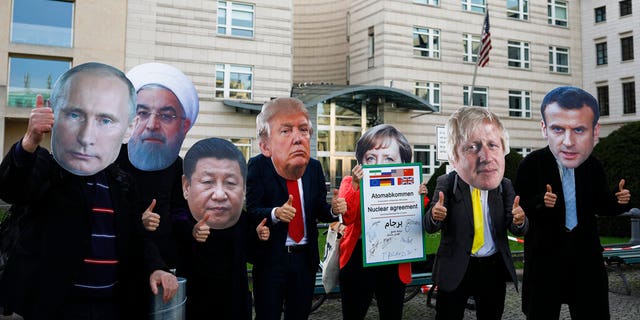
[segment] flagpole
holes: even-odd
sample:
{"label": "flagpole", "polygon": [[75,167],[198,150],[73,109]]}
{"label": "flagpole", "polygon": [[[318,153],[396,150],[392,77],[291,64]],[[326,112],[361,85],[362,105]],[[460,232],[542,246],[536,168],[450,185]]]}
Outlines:
{"label": "flagpole", "polygon": [[[478,66],[480,62],[481,54],[484,45],[485,45],[482,40],[483,35],[485,26],[484,23],[485,18],[483,18],[483,21],[480,35],[481,39],[480,38],[481,45],[478,50],[477,59],[474,69],[473,77],[472,80],[472,84],[469,91],[469,105],[473,107],[474,106],[473,97],[473,93],[476,81]],[[488,17],[488,3],[487,1],[486,8],[486,14]],[[488,106],[487,104],[487,108],[488,110]]]}

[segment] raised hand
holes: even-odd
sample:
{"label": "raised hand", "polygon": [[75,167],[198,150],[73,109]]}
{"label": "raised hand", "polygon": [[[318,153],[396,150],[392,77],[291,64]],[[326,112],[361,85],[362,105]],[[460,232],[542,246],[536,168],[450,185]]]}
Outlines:
{"label": "raised hand", "polygon": [[287,202],[286,202],[280,207],[276,208],[275,213],[276,218],[283,222],[287,223],[291,221],[295,215],[296,213],[296,209],[292,206],[293,196],[289,195]]}
{"label": "raised hand", "polygon": [[419,194],[426,196],[428,192],[428,189],[426,185],[428,183],[424,182],[420,184],[419,189]]}
{"label": "raised hand", "polygon": [[432,209],[432,217],[434,221],[442,221],[446,218],[447,214],[447,209],[444,205],[444,193],[440,190],[438,196],[438,201],[434,206]]}
{"label": "raised hand", "polygon": [[525,220],[525,215],[524,210],[520,207],[519,203],[520,199],[519,195],[514,198],[514,201],[512,209],[513,220],[512,220],[514,224],[519,225],[523,224]]}
{"label": "raised hand", "polygon": [[331,207],[333,214],[338,215],[344,214],[346,212],[347,208],[347,204],[345,199],[341,197],[338,197],[338,190],[334,188],[333,193],[333,197],[331,203]]}
{"label": "raised hand", "polygon": [[258,237],[261,241],[266,241],[269,239],[270,235],[270,230],[268,226],[266,226],[267,219],[265,217],[257,227],[256,230]]}
{"label": "raised hand", "polygon": [[153,199],[149,207],[143,212],[142,217],[142,222],[145,229],[149,231],[154,231],[158,228],[160,221],[160,215],[156,213],[152,212],[156,204],[156,199]]}
{"label": "raised hand", "polygon": [[44,106],[44,100],[41,98],[37,99],[36,108],[31,109],[27,131],[22,141],[22,148],[29,153],[33,153],[37,147],[44,139],[45,134],[51,132],[54,122],[54,114],[52,109]]}
{"label": "raised hand", "polygon": [[163,270],[155,270],[151,275],[149,280],[152,293],[157,296],[158,292],[158,285],[162,286],[163,290],[163,302],[166,303],[174,297],[178,290],[178,282],[176,276],[171,273],[167,272]]}
{"label": "raised hand", "polygon": [[362,178],[364,174],[364,172],[362,168],[362,165],[358,164],[352,170],[352,189],[358,191],[360,186],[359,183]]}
{"label": "raised hand", "polygon": [[207,222],[211,216],[211,214],[207,212],[204,216],[203,219],[197,222],[193,229],[192,234],[196,241],[204,243],[207,239],[210,233],[210,228],[207,224]]}
{"label": "raised hand", "polygon": [[557,195],[556,194],[552,192],[552,188],[548,183],[546,186],[546,192],[544,196],[544,203],[547,208],[553,208],[555,205],[557,199]]}
{"label": "raised hand", "polygon": [[625,180],[621,179],[619,183],[619,191],[614,194],[617,198],[619,204],[628,204],[630,200],[631,194],[630,196],[630,192],[628,189],[624,189]]}

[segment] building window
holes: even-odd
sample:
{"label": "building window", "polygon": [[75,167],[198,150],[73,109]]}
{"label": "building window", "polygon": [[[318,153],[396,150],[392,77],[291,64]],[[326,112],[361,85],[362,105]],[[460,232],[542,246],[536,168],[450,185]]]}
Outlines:
{"label": "building window", "polygon": [[9,57],[9,82],[7,95],[8,97],[8,106],[13,107],[21,107],[30,108],[35,106],[37,95],[42,95],[45,100],[49,99],[51,92],[53,86],[58,77],[71,68],[71,61],[17,57]]}
{"label": "building window", "polygon": [[252,66],[247,66],[224,64],[216,64],[216,98],[227,98],[236,99],[251,100],[252,96]]}
{"label": "building window", "polygon": [[221,35],[244,37],[252,38],[254,34],[254,5],[250,4],[227,1],[218,1],[217,24],[217,33]]}
{"label": "building window", "polygon": [[597,23],[606,21],[606,6],[602,6],[594,9],[595,22]]}
{"label": "building window", "polygon": [[417,4],[421,4],[428,5],[438,6],[439,4],[439,0],[414,0],[413,2]]}
{"label": "building window", "polygon": [[553,47],[549,47],[549,71],[553,72],[562,73],[569,73],[569,48]]}
{"label": "building window", "polygon": [[438,112],[440,111],[440,92],[441,84],[434,82],[415,82],[414,90],[414,94],[426,100],[434,107],[435,107]]}
{"label": "building window", "polygon": [[375,42],[374,27],[372,26],[368,28],[368,68],[373,68],[374,66],[375,45]]}
{"label": "building window", "polygon": [[229,141],[233,143],[241,152],[244,156],[246,161],[248,161],[252,155],[252,143],[251,138],[230,138]]}
{"label": "building window", "polygon": [[597,65],[606,65],[608,62],[607,46],[607,42],[602,42],[596,44]]}
{"label": "building window", "polygon": [[528,69],[530,68],[530,54],[529,43],[525,42],[515,41],[508,41],[508,66],[517,68]]}
{"label": "building window", "polygon": [[626,82],[622,84],[623,94],[623,114],[631,114],[636,113],[635,87],[635,82]]}
{"label": "building window", "polygon": [[413,27],[413,43],[414,51],[413,49],[414,56],[419,56],[423,57],[439,59],[440,57],[440,31],[436,29],[432,29],[420,27]]}
{"label": "building window", "polygon": [[64,47],[72,48],[73,32],[73,19],[74,3],[70,1],[27,0],[26,0],[13,1],[13,9],[11,29],[11,43],[18,43]]}
{"label": "building window", "polygon": [[472,104],[469,103],[469,86],[463,86],[463,105],[468,106],[477,106],[486,107],[488,104],[488,88],[484,87],[473,87],[473,97]]}
{"label": "building window", "polygon": [[486,7],[486,1],[484,0],[462,0],[462,8],[464,11],[468,11],[481,13],[485,13]]}
{"label": "building window", "polygon": [[518,153],[524,158],[525,157],[530,153],[532,152],[532,148],[528,147],[522,147],[520,148],[513,148],[513,150],[514,150]]}
{"label": "building window", "polygon": [[552,25],[561,26],[567,26],[568,22],[568,10],[566,1],[554,0],[547,0],[547,4],[548,24]]}
{"label": "building window", "polygon": [[442,164],[437,159],[437,149],[435,145],[413,145],[414,157],[413,162],[420,162],[422,165],[422,169],[423,181],[428,176],[434,174],[436,169]]}
{"label": "building window", "polygon": [[622,38],[620,39],[621,45],[621,49],[622,61],[634,60],[633,36],[629,36],[629,37]]}
{"label": "building window", "polygon": [[527,118],[531,118],[531,100],[529,91],[509,90],[509,116],[512,117]]}
{"label": "building window", "polygon": [[620,10],[620,17],[632,14],[632,1],[630,0],[624,0],[619,2]]}
{"label": "building window", "polygon": [[528,20],[529,15],[528,4],[528,0],[507,0],[507,17],[513,19]]}
{"label": "building window", "polygon": [[467,34],[463,34],[463,62],[471,62],[476,63],[478,58],[478,52],[480,48],[481,43],[480,42],[480,36],[478,35]]}
{"label": "building window", "polygon": [[597,94],[598,102],[600,109],[600,115],[603,116],[608,116],[609,114],[609,89],[608,85],[603,85],[605,86],[598,86],[597,89]]}

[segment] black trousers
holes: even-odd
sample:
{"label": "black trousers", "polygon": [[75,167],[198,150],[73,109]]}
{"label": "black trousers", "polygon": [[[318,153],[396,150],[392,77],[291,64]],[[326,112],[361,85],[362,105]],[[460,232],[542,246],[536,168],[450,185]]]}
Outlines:
{"label": "black trousers", "polygon": [[294,252],[286,253],[285,258],[277,263],[271,265],[255,264],[253,270],[254,282],[254,293],[256,320],[280,320],[284,310],[284,320],[302,320],[307,319],[310,312],[315,282],[316,269],[311,269],[308,262],[312,254],[318,255],[318,252],[311,252],[306,245],[304,249],[299,249]]}
{"label": "black trousers", "polygon": [[465,306],[469,297],[473,295],[476,305],[476,311],[477,319],[481,320],[494,319],[501,319],[504,309],[504,302],[506,293],[505,270],[504,264],[499,254],[495,254],[485,258],[477,258],[471,257],[464,277],[461,283],[455,290],[448,292],[439,289],[436,302],[436,319],[440,320],[463,319]]}
{"label": "black trousers", "polygon": [[355,248],[347,264],[340,271],[339,277],[342,305],[343,320],[364,319],[366,315],[374,294],[375,294],[380,320],[398,320],[402,319],[403,306],[404,300],[405,286],[399,279],[397,264],[369,267],[363,267],[362,248],[361,240],[358,240]]}

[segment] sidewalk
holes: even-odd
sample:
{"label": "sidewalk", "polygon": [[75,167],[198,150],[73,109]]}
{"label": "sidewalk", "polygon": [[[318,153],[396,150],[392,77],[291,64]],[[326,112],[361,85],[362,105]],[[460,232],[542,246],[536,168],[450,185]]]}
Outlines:
{"label": "sidewalk", "polygon": [[[609,273],[609,284],[610,290],[609,295],[610,303],[611,319],[638,319],[640,312],[640,265],[624,269],[624,272],[630,285],[631,294],[626,296],[626,291],[622,281],[619,276],[614,273]],[[426,306],[426,294],[420,293],[410,301],[406,303],[404,308],[403,319],[411,320],[418,319],[435,319],[435,309]],[[521,311],[521,295],[515,291],[513,284],[507,284],[507,295],[505,301],[505,310],[503,315],[503,319],[525,319],[524,315]],[[340,298],[326,300],[309,318],[311,320],[333,320],[342,319]],[[368,320],[378,320],[377,308],[373,301],[366,318]],[[563,304],[560,319],[570,319],[567,306]],[[465,319],[476,319],[475,311],[466,310],[465,315]]]}

